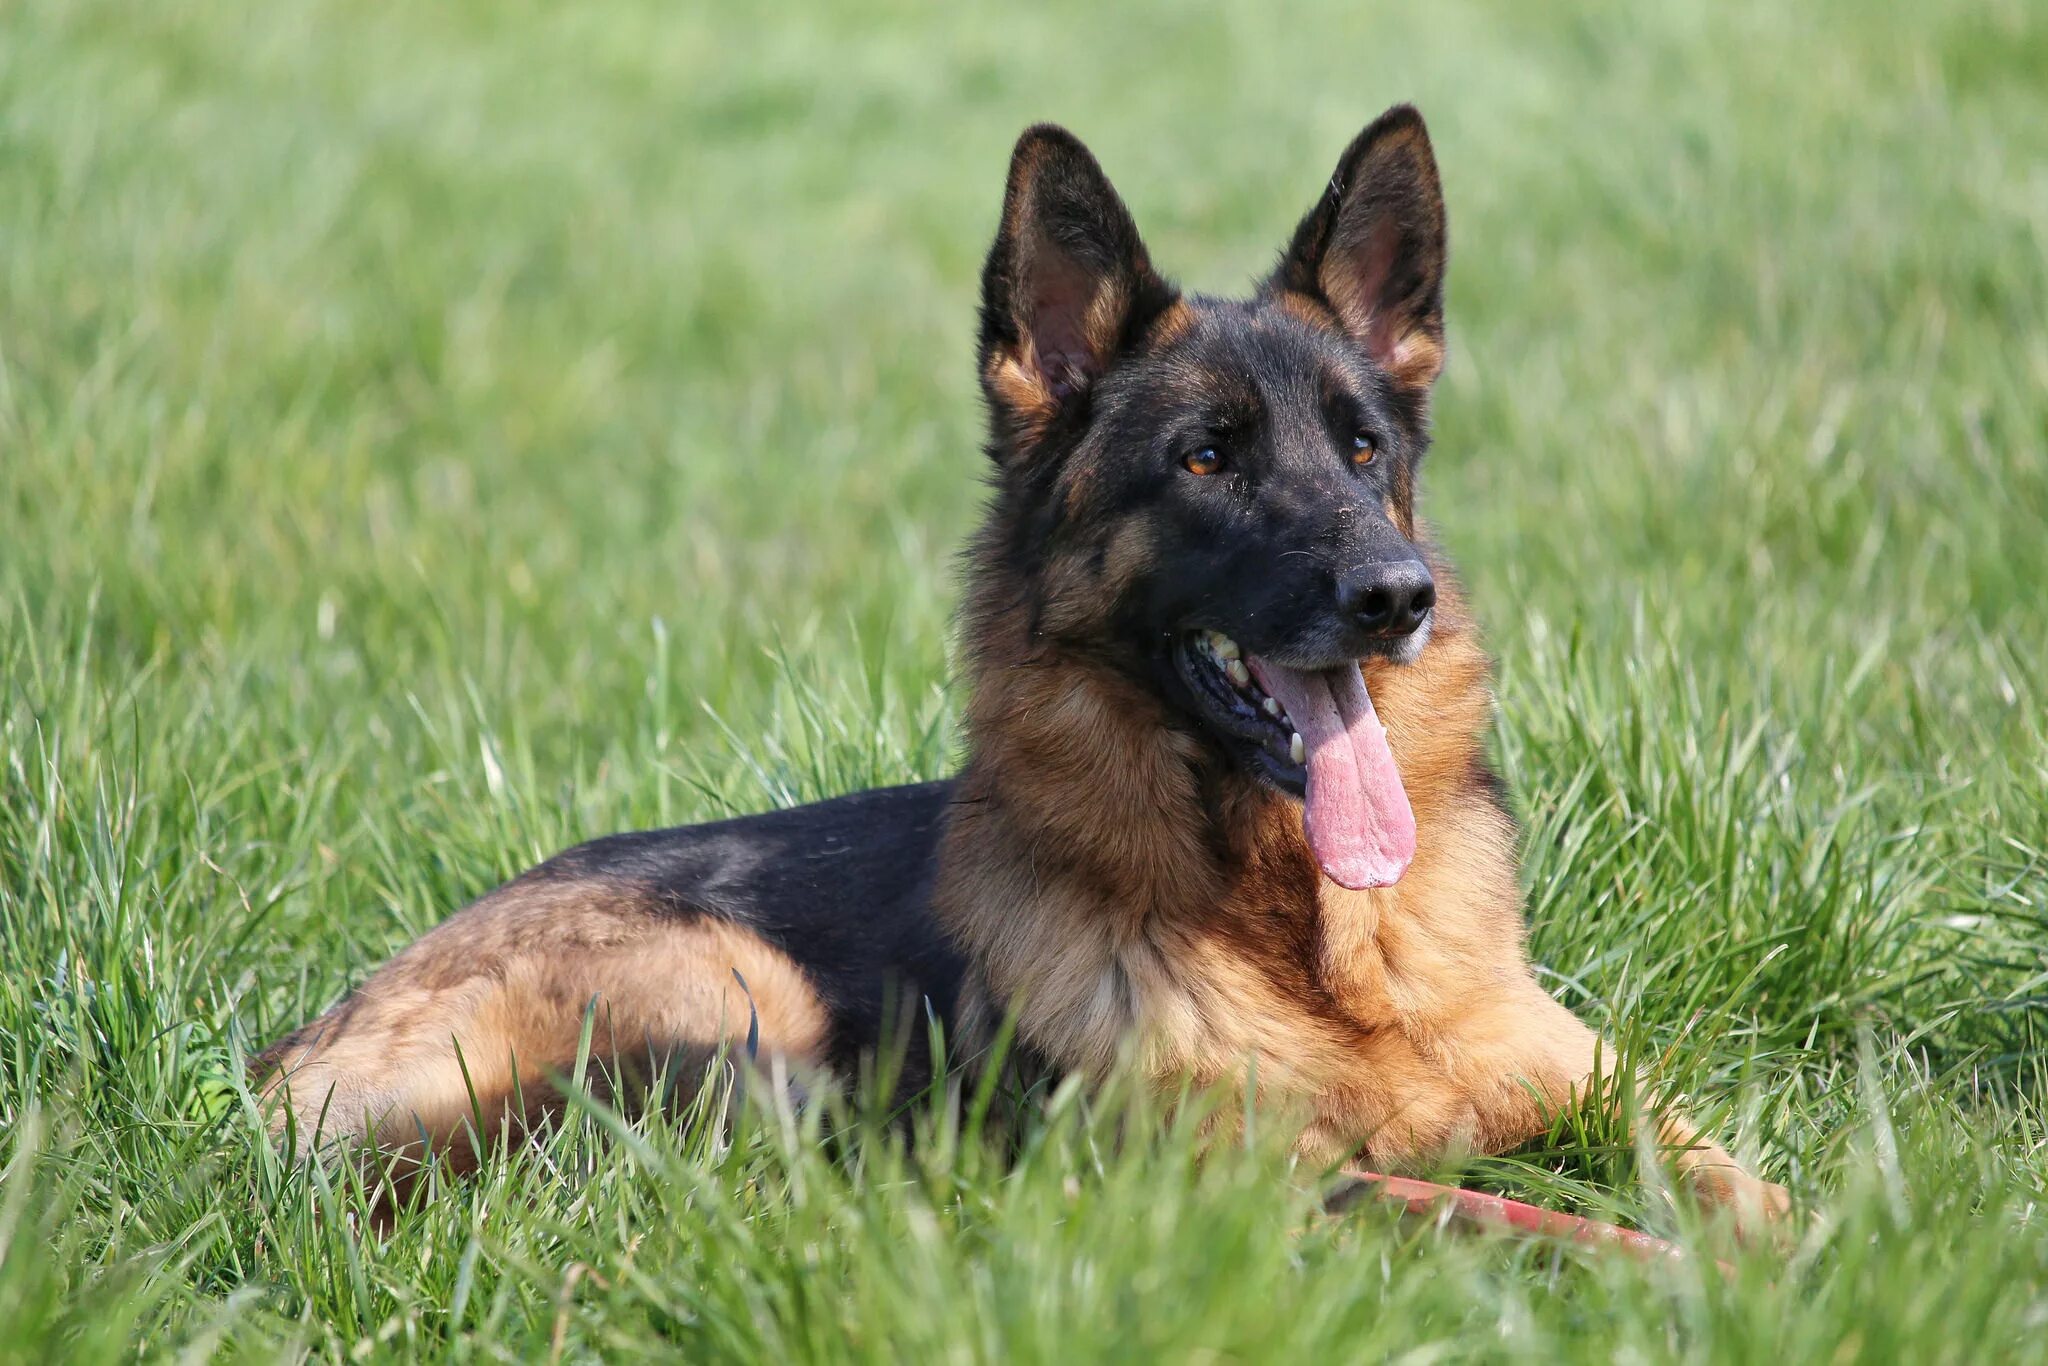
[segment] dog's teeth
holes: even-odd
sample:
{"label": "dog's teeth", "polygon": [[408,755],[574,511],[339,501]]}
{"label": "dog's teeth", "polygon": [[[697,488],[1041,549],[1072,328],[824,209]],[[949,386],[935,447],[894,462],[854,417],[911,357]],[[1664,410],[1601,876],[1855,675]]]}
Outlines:
{"label": "dog's teeth", "polygon": [[1269,696],[1263,700],[1262,707],[1265,713],[1270,717],[1277,719],[1281,717],[1283,713],[1281,705],[1277,699]]}
{"label": "dog's teeth", "polygon": [[1241,687],[1248,686],[1250,682],[1250,675],[1248,669],[1240,658],[1229,657],[1225,669],[1226,675],[1233,683]]}
{"label": "dog's teeth", "polygon": [[1289,745],[1289,752],[1290,758],[1294,763],[1299,764],[1305,760],[1305,744],[1299,732],[1291,734]]}
{"label": "dog's teeth", "polygon": [[1241,649],[1234,640],[1220,633],[1212,633],[1214,649],[1220,658],[1227,661],[1235,661],[1241,657]]}

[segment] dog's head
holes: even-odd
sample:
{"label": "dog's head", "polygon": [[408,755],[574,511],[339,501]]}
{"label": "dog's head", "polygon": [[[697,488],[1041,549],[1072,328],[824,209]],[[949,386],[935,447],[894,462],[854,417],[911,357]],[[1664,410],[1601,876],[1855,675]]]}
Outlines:
{"label": "dog's head", "polygon": [[1218,753],[1270,785],[1306,799],[1309,840],[1327,874],[1348,886],[1382,885],[1398,878],[1414,852],[1414,821],[1358,664],[1364,658],[1411,662],[1428,641],[1437,590],[1414,535],[1415,476],[1427,442],[1427,399],[1443,358],[1444,209],[1432,149],[1420,114],[1403,105],[1378,118],[1346,149],[1322,197],[1301,221],[1278,266],[1247,301],[1183,295],[1155,271],[1127,210],[1089,151],[1066,130],[1044,125],[1025,132],[1014,153],[1001,223],[983,275],[979,366],[991,416],[999,553],[1031,595],[1032,631],[1142,677],[1191,718]]}

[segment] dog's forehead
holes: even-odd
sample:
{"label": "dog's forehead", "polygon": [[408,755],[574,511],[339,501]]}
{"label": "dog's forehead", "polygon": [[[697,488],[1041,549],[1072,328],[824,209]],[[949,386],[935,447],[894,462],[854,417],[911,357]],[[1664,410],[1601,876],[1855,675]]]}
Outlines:
{"label": "dog's forehead", "polygon": [[1170,380],[1193,397],[1217,402],[1273,406],[1323,394],[1333,389],[1368,390],[1373,387],[1370,366],[1323,312],[1289,294],[1269,294],[1242,301],[1194,296],[1185,302],[1185,313],[1171,340],[1155,353],[1157,378]]}

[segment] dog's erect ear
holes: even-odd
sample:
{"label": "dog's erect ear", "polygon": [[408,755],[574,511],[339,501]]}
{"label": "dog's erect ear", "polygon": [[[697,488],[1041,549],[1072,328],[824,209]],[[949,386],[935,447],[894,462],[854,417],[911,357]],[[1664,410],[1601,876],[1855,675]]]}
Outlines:
{"label": "dog's erect ear", "polygon": [[1443,285],[1447,249],[1444,207],[1437,168],[1423,118],[1412,106],[1399,104],[1379,117],[1346,149],[1322,199],[1302,220],[1275,274],[1273,285],[1322,300],[1374,361],[1405,389],[1426,390],[1441,369],[1443,358]]}
{"label": "dog's erect ear", "polygon": [[1038,432],[1064,411],[1077,407],[1119,353],[1175,297],[1172,288],[1152,271],[1145,249],[1128,212],[1091,153],[1070,132],[1053,125],[1038,125],[1024,132],[1013,153],[1000,228],[984,268],[979,360],[984,386],[997,415],[1013,436]]}

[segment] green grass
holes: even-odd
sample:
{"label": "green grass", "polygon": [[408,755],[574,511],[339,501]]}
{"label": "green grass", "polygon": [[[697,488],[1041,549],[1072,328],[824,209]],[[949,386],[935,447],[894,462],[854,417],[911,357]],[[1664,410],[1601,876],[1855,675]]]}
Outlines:
{"label": "green grass", "polygon": [[[66,3],[0,5],[0,1359],[133,1356],[979,1360],[1978,1360],[2042,1355],[2048,1307],[2048,251],[2048,11],[2038,4],[1638,6],[1195,7],[1107,22],[1094,6],[790,6]],[[1167,268],[1195,287],[1230,291],[1264,266],[1356,127],[1397,97],[1431,116],[1452,209],[1452,347],[1426,504],[1463,568],[1501,663],[1499,749],[1524,817],[1534,952],[1560,998],[1653,1058],[1804,1211],[1790,1255],[1651,1268],[1363,1217],[1318,1225],[1314,1182],[1259,1143],[1196,1163],[1188,1133],[1106,1098],[1061,1097],[1011,1165],[934,1108],[915,1149],[845,1114],[747,1114],[729,1136],[699,1113],[617,1134],[595,1116],[371,1235],[347,1181],[278,1163],[239,1090],[240,1051],[303,1019],[452,907],[568,842],[945,771],[959,698],[946,688],[951,562],[980,498],[970,309],[1010,138],[1034,118],[1066,120],[1095,145]],[[1701,1240],[1607,1134],[1569,1134],[1460,1178]]]}

